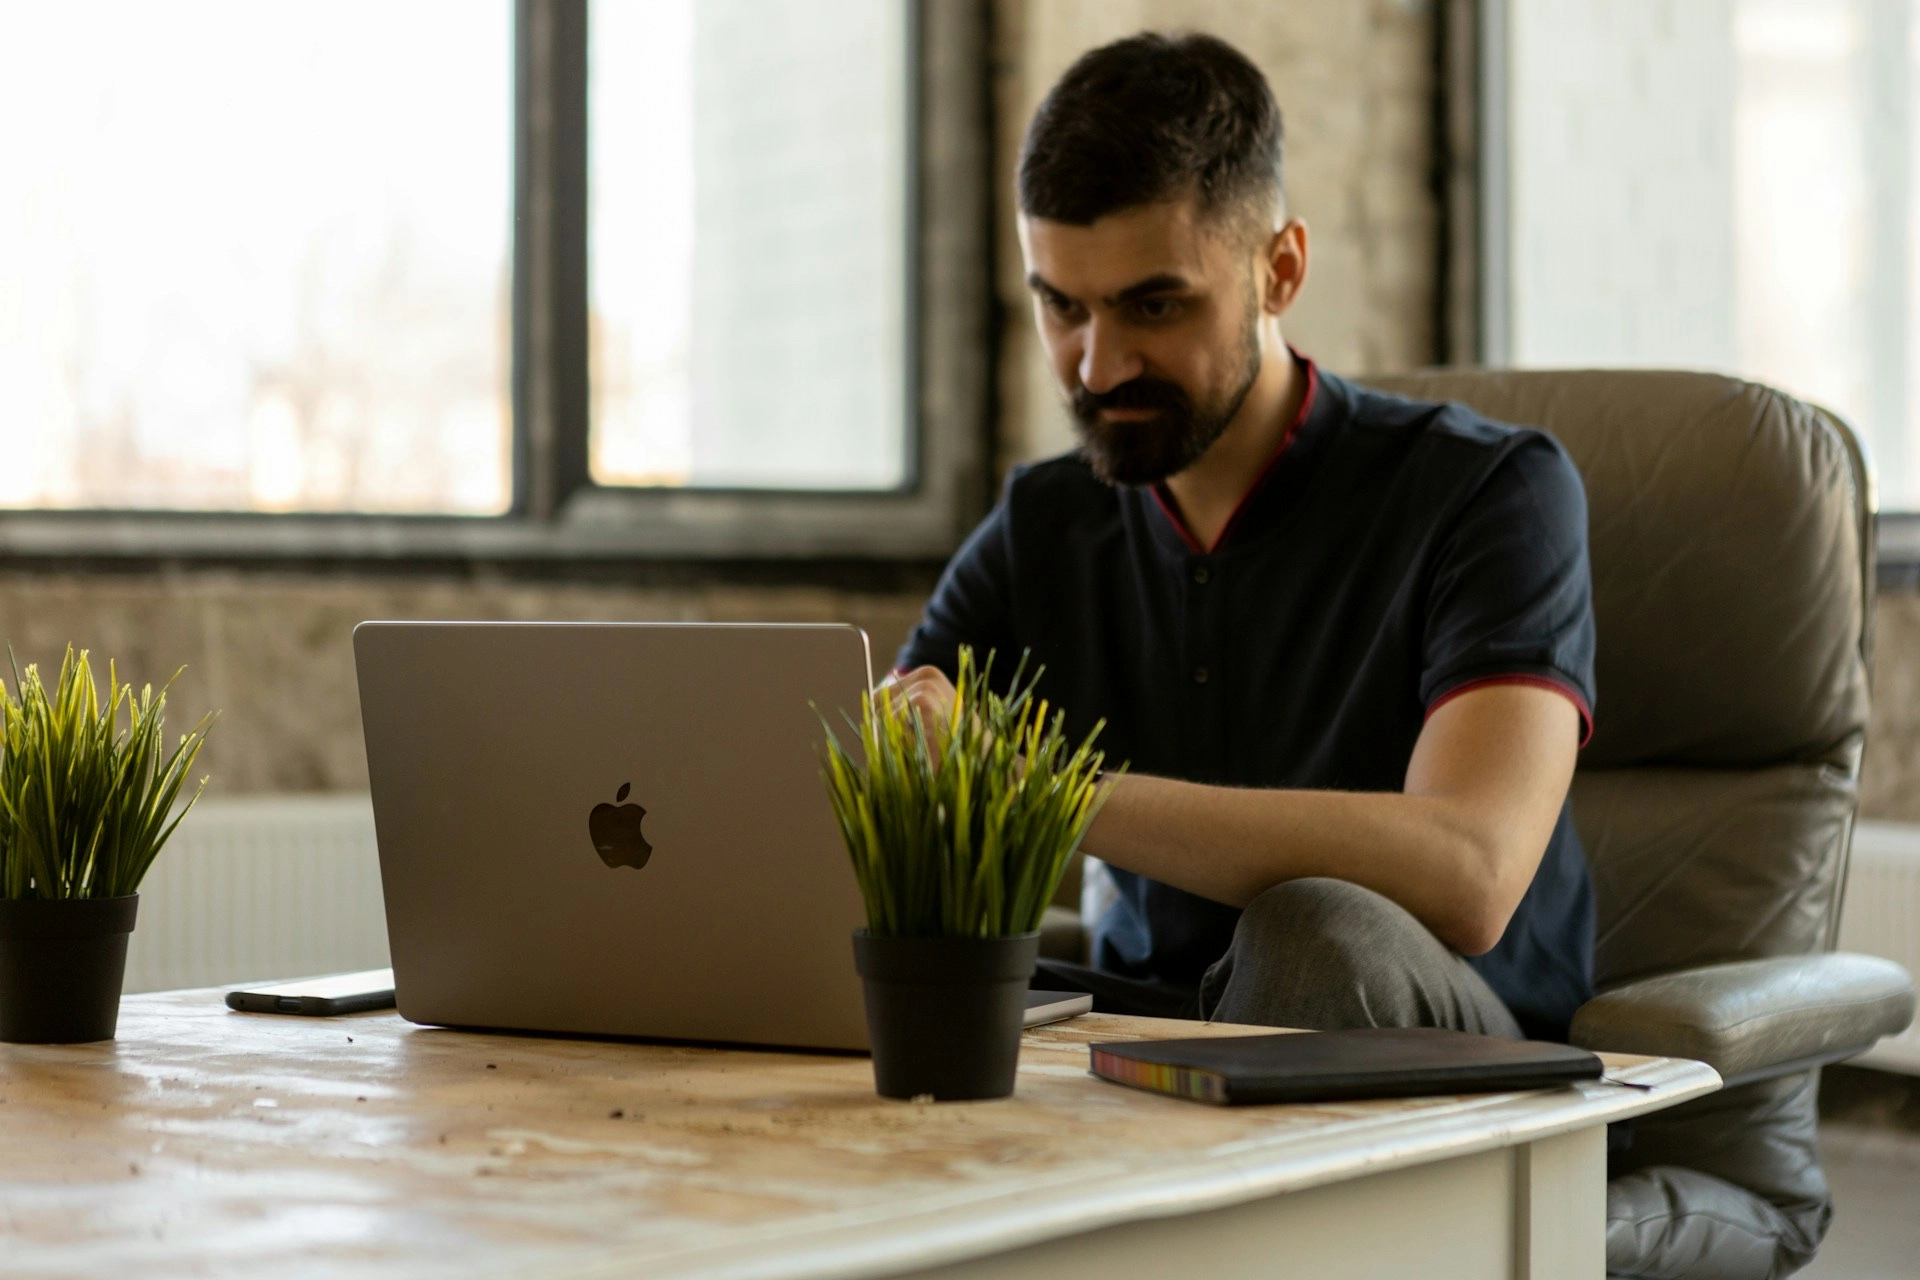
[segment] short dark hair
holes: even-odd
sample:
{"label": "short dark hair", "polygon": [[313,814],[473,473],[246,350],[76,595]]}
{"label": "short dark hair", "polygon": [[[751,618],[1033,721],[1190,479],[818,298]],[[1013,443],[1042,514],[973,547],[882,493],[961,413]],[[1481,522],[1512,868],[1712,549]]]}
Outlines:
{"label": "short dark hair", "polygon": [[1255,220],[1265,232],[1282,199],[1283,118],[1265,77],[1248,58],[1226,42],[1208,35],[1143,33],[1096,48],[1078,59],[1047,94],[1028,127],[1019,162],[1018,195],[1022,214],[1084,227],[1111,213],[1194,193],[1205,217]]}

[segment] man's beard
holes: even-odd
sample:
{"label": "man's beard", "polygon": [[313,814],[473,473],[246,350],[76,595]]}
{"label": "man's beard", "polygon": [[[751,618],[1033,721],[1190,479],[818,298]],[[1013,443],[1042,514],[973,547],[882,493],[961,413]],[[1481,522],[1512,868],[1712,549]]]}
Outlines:
{"label": "man's beard", "polygon": [[[1071,395],[1071,405],[1081,442],[1081,452],[1101,481],[1116,485],[1141,486],[1158,483],[1189,468],[1214,444],[1241,408],[1260,371],[1261,363],[1256,317],[1249,316],[1242,352],[1243,372],[1232,391],[1210,405],[1197,406],[1183,387],[1169,380],[1147,376],[1138,377],[1098,395],[1079,385]],[[1106,421],[1100,416],[1103,409],[1156,409],[1151,417]]]}

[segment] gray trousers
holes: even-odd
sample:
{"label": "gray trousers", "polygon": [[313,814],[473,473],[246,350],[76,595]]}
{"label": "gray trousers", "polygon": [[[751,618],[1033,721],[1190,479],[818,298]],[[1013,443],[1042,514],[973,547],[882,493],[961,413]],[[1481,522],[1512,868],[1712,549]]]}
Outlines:
{"label": "gray trousers", "polygon": [[1510,1010],[1459,954],[1449,949],[1406,910],[1380,894],[1338,879],[1311,878],[1286,882],[1264,892],[1244,909],[1227,952],[1205,972],[1197,989],[1137,980],[1058,961],[1042,960],[1033,986],[1091,992],[1097,1011],[1321,1030],[1374,1026],[1436,1026],[1519,1039],[1522,1034]]}

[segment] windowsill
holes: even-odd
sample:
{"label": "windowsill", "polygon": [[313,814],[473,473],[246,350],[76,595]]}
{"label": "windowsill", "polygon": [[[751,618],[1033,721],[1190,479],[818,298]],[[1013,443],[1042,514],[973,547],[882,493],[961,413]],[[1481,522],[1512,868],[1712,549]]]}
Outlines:
{"label": "windowsill", "polygon": [[0,562],[29,560],[281,562],[316,561],[614,562],[661,559],[791,562],[824,559],[938,561],[950,554],[967,531],[954,522],[959,509],[972,518],[966,485],[956,476],[928,493],[838,493],[582,490],[551,521],[513,515],[494,517],[162,512],[34,511],[0,512]]}
{"label": "windowsill", "polygon": [[[177,528],[168,538],[148,538],[137,526],[175,522],[129,517],[131,531],[91,517],[86,538],[75,537],[80,521],[69,524],[58,539],[16,536],[17,530],[0,529],[0,576],[39,578],[138,578],[180,583],[210,574],[236,580],[311,578],[342,580],[490,581],[663,589],[825,589],[867,595],[929,595],[945,564],[945,556],[814,553],[800,556],[690,555],[656,551],[578,552],[566,537],[523,536],[523,529],[464,529],[452,526],[508,524],[504,521],[338,519],[334,531],[340,537],[266,536],[283,517],[188,517],[179,523],[213,527]],[[327,523],[323,516],[299,521],[317,526]]]}

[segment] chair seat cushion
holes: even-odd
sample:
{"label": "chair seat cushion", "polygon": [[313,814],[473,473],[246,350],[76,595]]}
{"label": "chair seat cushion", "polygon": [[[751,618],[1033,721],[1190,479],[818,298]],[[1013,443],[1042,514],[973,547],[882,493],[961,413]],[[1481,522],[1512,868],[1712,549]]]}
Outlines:
{"label": "chair seat cushion", "polygon": [[1575,1018],[1570,1039],[1586,1048],[1691,1058],[1708,1063],[1729,1081],[1758,1078],[1777,1068],[1839,1059],[1865,1050],[1881,1037],[1903,1031],[1913,1018],[1916,994],[1910,977],[1900,965],[1881,958],[1845,953],[1748,960],[1693,968],[1635,981],[1607,991],[1584,1005]]}

